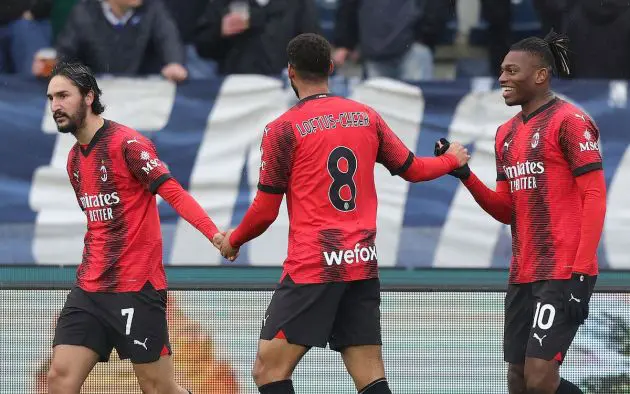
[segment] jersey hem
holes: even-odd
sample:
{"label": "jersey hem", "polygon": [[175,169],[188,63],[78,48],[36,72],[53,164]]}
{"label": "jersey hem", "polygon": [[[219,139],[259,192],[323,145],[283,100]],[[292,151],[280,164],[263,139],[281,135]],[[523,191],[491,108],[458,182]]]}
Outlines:
{"label": "jersey hem", "polygon": [[357,278],[352,278],[344,280],[345,279],[331,280],[319,280],[305,279],[307,280],[296,279],[296,276],[287,271],[284,271],[280,278],[280,283],[288,275],[294,283],[299,285],[314,284],[337,283],[346,283],[364,280],[378,279],[380,278],[378,274],[374,275],[369,275],[365,277]]}
{"label": "jersey hem", "polygon": [[165,285],[164,287],[158,286],[157,287],[148,279],[143,285],[136,289],[134,288],[130,290],[111,290],[99,289],[95,290],[91,287],[76,283],[73,285],[88,293],[106,293],[110,294],[131,293],[135,293],[140,292],[147,283],[151,283],[151,284],[156,291],[167,290],[169,287]]}

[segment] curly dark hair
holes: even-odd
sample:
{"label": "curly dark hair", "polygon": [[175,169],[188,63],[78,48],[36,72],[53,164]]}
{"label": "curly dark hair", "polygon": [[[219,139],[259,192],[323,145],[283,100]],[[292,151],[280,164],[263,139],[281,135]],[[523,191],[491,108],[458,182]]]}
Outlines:
{"label": "curly dark hair", "polygon": [[288,44],[287,49],[288,62],[293,66],[300,77],[307,80],[318,81],[327,78],[329,74],[331,61],[331,53],[332,49],[330,44],[323,36],[312,33],[304,33],[293,38]]}

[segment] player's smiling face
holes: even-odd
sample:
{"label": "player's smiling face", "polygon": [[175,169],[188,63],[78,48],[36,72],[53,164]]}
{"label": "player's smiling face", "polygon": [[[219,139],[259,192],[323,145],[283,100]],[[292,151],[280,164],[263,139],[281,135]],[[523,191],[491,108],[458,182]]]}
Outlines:
{"label": "player's smiling face", "polygon": [[[499,78],[502,94],[506,104],[510,106],[525,104],[535,96],[539,85],[543,83],[546,78],[546,70],[540,64],[540,59],[536,56],[524,51],[510,51],[505,57],[501,67],[501,74]],[[545,70],[545,75],[541,75],[543,70]]]}
{"label": "player's smiling face", "polygon": [[59,75],[52,78],[49,84],[47,94],[50,104],[52,113],[59,132],[66,133],[75,133],[83,124],[86,117],[88,106],[86,102],[86,97],[83,96],[76,85],[69,79],[64,76]]}

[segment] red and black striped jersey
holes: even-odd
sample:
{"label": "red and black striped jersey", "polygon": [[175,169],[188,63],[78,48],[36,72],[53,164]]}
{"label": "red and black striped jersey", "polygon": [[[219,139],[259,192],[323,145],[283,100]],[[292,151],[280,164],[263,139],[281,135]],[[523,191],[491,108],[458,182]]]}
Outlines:
{"label": "red and black striped jersey", "polygon": [[87,147],[76,143],[68,155],[67,171],[79,205],[86,215],[87,225],[82,262],[77,270],[77,285],[86,291],[106,291],[115,292],[138,291],[149,281],[157,289],[166,289],[166,279],[162,261],[162,239],[155,193],[158,187],[172,176],[159,158],[151,141],[136,131],[106,119],[104,124],[97,132]]}
{"label": "red and black striped jersey", "polygon": [[[583,204],[575,178],[588,172],[603,169],[599,146],[599,130],[588,115],[570,103],[556,98],[526,117],[520,113],[498,128],[495,143],[497,181],[508,181],[513,205],[512,222],[513,253],[510,269],[510,283],[525,283],[542,280],[570,278],[579,243]],[[595,275],[599,271],[595,257],[585,274]]]}
{"label": "red and black striped jersey", "polygon": [[401,174],[410,167],[415,157],[372,108],[355,101],[326,94],[318,94],[304,99],[265,128],[261,146],[262,161],[260,171],[259,189],[264,192],[286,194],[290,226],[289,233],[288,256],[284,263],[283,277],[287,274],[297,283],[315,283],[358,280],[378,277],[376,244],[376,230],[377,198],[374,179],[375,163],[381,163],[394,175]]}

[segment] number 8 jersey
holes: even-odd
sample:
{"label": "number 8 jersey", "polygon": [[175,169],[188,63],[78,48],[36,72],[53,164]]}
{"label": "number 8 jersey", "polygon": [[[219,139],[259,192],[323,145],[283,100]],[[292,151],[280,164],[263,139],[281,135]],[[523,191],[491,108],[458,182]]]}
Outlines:
{"label": "number 8 jersey", "polygon": [[262,138],[259,190],[269,193],[286,194],[290,226],[287,258],[284,263],[283,278],[287,273],[295,283],[314,283],[361,280],[378,277],[377,253],[375,245],[376,229],[377,198],[374,180],[374,167],[377,162],[382,164],[394,175],[402,174],[412,163],[415,156],[400,140],[373,109],[355,101],[326,94],[319,94],[304,99],[265,128]]}

